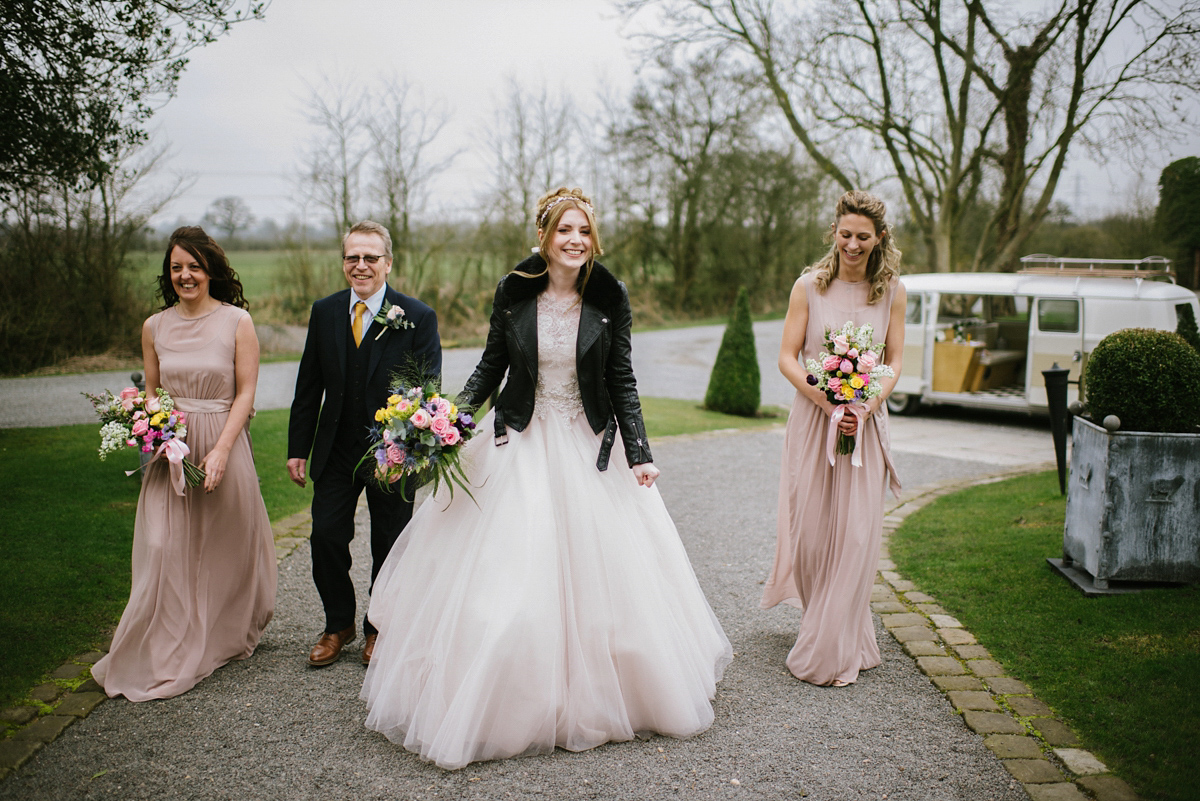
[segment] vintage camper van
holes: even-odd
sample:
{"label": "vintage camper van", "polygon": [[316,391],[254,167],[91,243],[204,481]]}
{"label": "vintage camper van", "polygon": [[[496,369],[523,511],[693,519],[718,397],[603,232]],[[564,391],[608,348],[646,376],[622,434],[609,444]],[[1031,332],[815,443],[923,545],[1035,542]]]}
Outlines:
{"label": "vintage camper van", "polygon": [[1046,412],[1047,400],[1042,371],[1056,364],[1069,369],[1068,403],[1080,397],[1080,375],[1091,351],[1108,333],[1133,327],[1176,330],[1179,310],[1188,305],[1200,321],[1197,294],[1174,283],[1168,260],[1155,257],[1139,261],[1069,259],[1040,255],[1022,257],[1025,269],[1016,273],[983,273],[915,274],[902,276],[908,300],[902,373],[887,404],[893,413],[914,413],[921,404],[949,404],[995,409]]}

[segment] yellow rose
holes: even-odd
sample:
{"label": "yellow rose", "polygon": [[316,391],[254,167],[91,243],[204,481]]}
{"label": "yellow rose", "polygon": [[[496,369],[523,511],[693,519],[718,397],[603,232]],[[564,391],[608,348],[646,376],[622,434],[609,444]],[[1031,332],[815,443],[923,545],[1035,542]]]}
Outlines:
{"label": "yellow rose", "polygon": [[150,418],[149,422],[152,427],[158,428],[164,423],[167,418],[167,414],[161,411]]}
{"label": "yellow rose", "polygon": [[855,392],[853,387],[847,384],[843,384],[841,391],[843,397],[847,400],[853,400],[855,396]]}
{"label": "yellow rose", "polygon": [[855,389],[860,389],[865,385],[860,375],[856,374],[849,381],[850,385]]}
{"label": "yellow rose", "polygon": [[397,405],[402,399],[402,396],[398,394],[392,394],[387,400],[388,405],[393,406]]}
{"label": "yellow rose", "polygon": [[388,409],[384,408],[376,411],[374,418],[376,422],[384,422],[388,417]]}
{"label": "yellow rose", "polygon": [[457,405],[451,404],[448,416],[451,420],[455,419],[458,413]]}

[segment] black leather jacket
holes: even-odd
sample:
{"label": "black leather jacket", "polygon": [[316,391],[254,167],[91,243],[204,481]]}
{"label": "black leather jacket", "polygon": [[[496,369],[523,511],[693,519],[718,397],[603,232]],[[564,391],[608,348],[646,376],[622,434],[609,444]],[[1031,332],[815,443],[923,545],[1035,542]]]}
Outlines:
{"label": "black leather jacket", "polygon": [[[606,470],[619,424],[629,466],[652,461],[631,363],[631,310],[625,286],[597,262],[584,289],[576,352],[578,381],[586,418],[594,433],[604,432],[596,468]],[[535,276],[530,278],[510,273],[499,282],[494,299],[490,328],[483,356],[459,397],[465,405],[477,407],[497,388],[507,372],[508,377],[496,403],[495,429],[497,446],[507,442],[507,427],[523,432],[533,416],[538,364],[536,297],[549,285],[545,261],[536,253],[515,269]]]}

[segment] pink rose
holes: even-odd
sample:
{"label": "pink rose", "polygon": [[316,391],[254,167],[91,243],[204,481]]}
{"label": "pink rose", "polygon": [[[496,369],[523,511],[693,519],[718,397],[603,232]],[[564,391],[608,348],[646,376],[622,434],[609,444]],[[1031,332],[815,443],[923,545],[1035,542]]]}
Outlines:
{"label": "pink rose", "polygon": [[830,377],[828,381],[828,388],[836,394],[840,392],[842,384],[842,379],[835,377]]}
{"label": "pink rose", "polygon": [[421,429],[425,429],[429,427],[432,421],[431,415],[424,409],[418,408],[413,414],[410,420],[415,427]]}
{"label": "pink rose", "polygon": [[133,423],[132,429],[132,434],[136,437],[140,437],[146,434],[149,429],[149,425],[148,420],[144,418],[138,419]]}
{"label": "pink rose", "polygon": [[135,405],[135,400],[126,398],[121,400],[120,404],[126,412],[133,412]]}
{"label": "pink rose", "polygon": [[846,337],[841,335],[833,337],[832,341],[834,349],[834,354],[843,355],[847,353],[849,349],[849,343]]}
{"label": "pink rose", "polygon": [[861,354],[858,359],[858,364],[860,369],[865,372],[868,372],[873,369],[879,364],[876,355],[870,351],[866,351]]}
{"label": "pink rose", "polygon": [[856,359],[859,355],[859,350],[855,347],[850,347],[846,354],[849,359]]}
{"label": "pink rose", "polygon": [[840,357],[833,355],[828,355],[825,359],[822,364],[823,369],[830,373],[839,369],[841,361]]}
{"label": "pink rose", "polygon": [[453,446],[458,444],[461,440],[461,435],[458,429],[452,426],[450,426],[446,432],[441,435],[443,445],[448,446]]}
{"label": "pink rose", "polygon": [[453,427],[450,421],[445,416],[438,416],[434,417],[430,425],[431,430],[440,437],[444,437],[446,431]]}
{"label": "pink rose", "polygon": [[133,438],[127,439],[126,445],[129,447],[137,447],[137,440]]}
{"label": "pink rose", "polygon": [[139,390],[135,387],[127,387],[119,392],[119,397],[123,400],[134,400],[139,394]]}
{"label": "pink rose", "polygon": [[402,472],[397,471],[390,475],[387,480],[389,484],[395,483],[400,480],[403,476]]}
{"label": "pink rose", "polygon": [[839,365],[839,369],[844,373],[849,374],[853,372],[854,366],[852,362],[848,359],[843,359]]}
{"label": "pink rose", "polygon": [[397,465],[402,463],[405,458],[405,451],[397,445],[393,443],[387,447],[386,452],[387,460],[389,464]]}
{"label": "pink rose", "polygon": [[146,398],[145,407],[146,411],[151,414],[159,412],[162,408],[160,399],[156,396]]}

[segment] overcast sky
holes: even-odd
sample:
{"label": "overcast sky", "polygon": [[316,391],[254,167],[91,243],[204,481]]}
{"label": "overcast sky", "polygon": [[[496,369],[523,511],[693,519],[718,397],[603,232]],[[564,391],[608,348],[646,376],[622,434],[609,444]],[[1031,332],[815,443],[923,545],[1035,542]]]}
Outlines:
{"label": "overcast sky", "polygon": [[510,76],[529,88],[568,89],[582,105],[591,102],[604,84],[625,96],[635,83],[631,45],[620,36],[621,21],[605,0],[274,0],[263,20],[237,24],[227,36],[193,53],[174,97],[154,115],[150,125],[157,141],[172,146],[166,170],[194,177],[193,187],[161,213],[155,221],[198,220],[215,197],[240,195],[257,215],[283,221],[296,210],[292,180],[314,129],[304,119],[304,98],[325,79],[371,82],[392,73],[432,100],[442,100],[453,116],[434,147],[445,154],[464,149],[451,171],[438,177],[432,204],[437,208],[470,210],[488,176],[480,152],[480,132],[505,94]]}
{"label": "overcast sky", "polygon": [[[314,132],[304,118],[304,98],[324,79],[370,82],[394,73],[430,99],[441,99],[453,115],[436,146],[444,153],[465,149],[451,170],[437,178],[431,205],[439,211],[471,213],[488,178],[479,136],[513,77],[530,89],[568,90],[586,113],[602,85],[625,97],[636,80],[637,49],[607,0],[274,0],[263,20],[236,25],[228,36],[193,53],[175,96],[150,121],[157,142],[171,145],[166,171],[192,176],[194,184],[155,219],[157,224],[198,221],[214,198],[240,195],[259,218],[272,218],[281,223],[297,211],[293,181],[305,146]],[[1076,159],[1060,184],[1059,198],[1087,216],[1125,206],[1131,190],[1139,185],[1153,203],[1159,170],[1176,157],[1200,154],[1200,134],[1136,169],[1119,160],[1102,167]]]}

